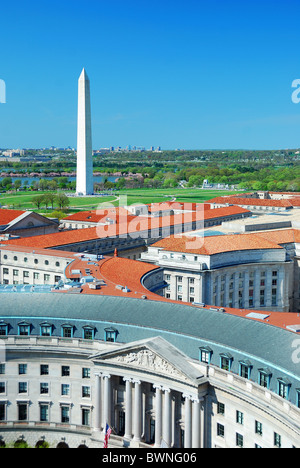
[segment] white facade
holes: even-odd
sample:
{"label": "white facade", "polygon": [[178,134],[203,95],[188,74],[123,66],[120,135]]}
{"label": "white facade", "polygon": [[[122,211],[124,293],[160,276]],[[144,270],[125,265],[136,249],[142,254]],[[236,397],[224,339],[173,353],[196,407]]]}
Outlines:
{"label": "white facade", "polygon": [[7,446],[22,438],[33,448],[37,442],[44,439],[54,448],[62,442],[73,448],[83,444],[91,448],[103,448],[105,423],[109,423],[113,430],[109,443],[109,448],[126,447],[160,447],[162,440],[168,447],[187,448],[254,448],[299,447],[299,409],[286,400],[254,382],[202,362],[189,359],[161,339],[144,340],[126,345],[68,338],[32,337],[7,337],[6,342],[7,351],[5,364],[0,367],[0,405],[1,439]]}
{"label": "white facade", "polygon": [[77,148],[77,172],[76,191],[78,195],[86,195],[93,194],[93,171],[92,148],[91,114],[90,91],[90,82],[85,70],[84,68],[78,81],[78,113]]}
{"label": "white facade", "polygon": [[147,252],[142,254],[141,260],[158,265],[164,269],[165,280],[167,284],[164,295],[168,299],[194,303],[202,303],[219,307],[224,307],[263,310],[271,310],[285,312],[293,310],[293,291],[294,265],[292,261],[286,261],[286,253],[284,249],[254,250],[244,251],[226,252],[214,255],[196,255],[169,251],[150,245]]}
{"label": "white facade", "polygon": [[0,255],[0,284],[7,285],[53,285],[65,279],[64,272],[67,266],[74,258],[71,253],[69,259],[65,254],[61,256],[58,250],[56,255],[52,253],[48,255],[46,250],[43,254],[32,251],[24,252],[16,250],[12,249],[13,250],[1,250]]}

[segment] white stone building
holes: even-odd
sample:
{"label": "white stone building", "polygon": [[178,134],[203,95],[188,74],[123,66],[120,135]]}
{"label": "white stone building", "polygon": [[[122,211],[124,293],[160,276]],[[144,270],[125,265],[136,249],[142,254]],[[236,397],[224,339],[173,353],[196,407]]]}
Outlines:
{"label": "white stone building", "polygon": [[[164,239],[149,247],[147,252],[142,254],[141,259],[149,263],[153,263],[163,268],[167,285],[165,292],[165,297],[174,300],[194,303],[202,303],[220,307],[265,310],[271,310],[285,312],[297,310],[299,293],[295,289],[294,278],[298,276],[298,264],[288,252],[292,252],[274,242],[269,241],[263,237],[258,237],[254,234],[209,236],[201,239],[195,238],[195,248],[191,237],[173,237],[169,239]],[[198,247],[198,241],[203,244]],[[185,247],[190,244],[189,248]]]}

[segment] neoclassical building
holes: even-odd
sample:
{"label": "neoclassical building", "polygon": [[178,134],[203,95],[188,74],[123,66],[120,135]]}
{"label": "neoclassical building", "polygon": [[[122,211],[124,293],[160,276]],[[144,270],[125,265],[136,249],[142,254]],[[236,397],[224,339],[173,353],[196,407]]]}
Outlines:
{"label": "neoclassical building", "polygon": [[239,316],[218,309],[199,307],[152,297],[134,297],[134,290],[129,298],[126,291],[113,295],[66,292],[22,292],[19,288],[15,293],[0,292],[0,443],[8,445],[19,439],[24,440],[31,446],[44,439],[52,448],[64,444],[70,447],[102,447],[106,422],[112,429],[109,447],[160,447],[161,443],[173,448],[300,447],[300,442],[299,317],[288,314],[270,314],[268,319],[262,314]]}
{"label": "neoclassical building", "polygon": [[140,256],[143,261],[157,265],[164,269],[165,280],[167,284],[164,293],[166,298],[179,301],[212,305],[222,307],[262,310],[271,310],[281,312],[299,312],[299,257],[300,235],[300,229],[283,229],[251,233],[244,233],[228,234],[208,231],[204,236],[198,236],[194,231],[180,236],[173,236],[161,240],[151,246]]}

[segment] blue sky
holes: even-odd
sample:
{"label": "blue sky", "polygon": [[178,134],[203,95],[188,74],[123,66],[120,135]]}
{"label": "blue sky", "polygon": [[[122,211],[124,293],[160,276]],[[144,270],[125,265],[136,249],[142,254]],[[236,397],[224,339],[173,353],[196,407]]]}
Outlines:
{"label": "blue sky", "polygon": [[290,0],[184,0],[63,0],[13,1],[1,4],[1,29],[0,79],[6,80],[6,104],[0,104],[0,147],[21,147],[76,146],[77,80],[84,66],[91,80],[93,140],[93,148],[134,145],[148,147],[160,146],[164,149],[262,149],[295,148],[300,146],[300,105],[292,103],[292,81],[300,78],[300,59],[299,36],[300,1]]}

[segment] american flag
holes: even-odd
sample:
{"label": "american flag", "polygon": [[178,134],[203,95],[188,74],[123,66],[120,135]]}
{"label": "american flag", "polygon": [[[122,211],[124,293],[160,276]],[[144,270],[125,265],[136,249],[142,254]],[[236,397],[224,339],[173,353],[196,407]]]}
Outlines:
{"label": "american flag", "polygon": [[108,424],[106,424],[105,434],[104,441],[104,447],[102,448],[108,448],[108,441],[111,434],[112,429],[110,428]]}

